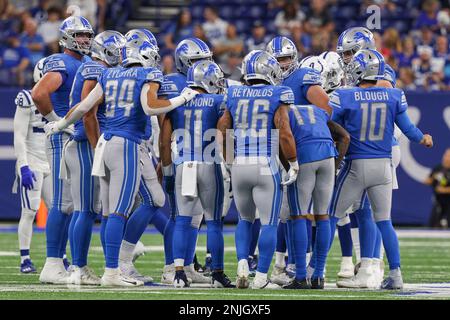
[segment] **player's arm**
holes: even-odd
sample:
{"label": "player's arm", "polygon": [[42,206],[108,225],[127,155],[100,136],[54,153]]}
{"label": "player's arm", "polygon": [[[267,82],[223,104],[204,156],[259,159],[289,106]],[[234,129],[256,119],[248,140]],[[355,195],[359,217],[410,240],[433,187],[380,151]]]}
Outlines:
{"label": "player's arm", "polygon": [[335,166],[336,170],[338,169],[340,164],[341,164],[344,157],[347,152],[350,142],[350,135],[342,126],[335,122],[331,120],[330,119],[327,123],[328,127],[329,128],[336,145],[336,149],[338,150],[338,156],[335,160]]}
{"label": "player's arm", "polygon": [[173,194],[175,185],[174,173],[171,156],[171,140],[173,129],[171,122],[169,117],[164,117],[163,124],[161,128],[160,137],[160,151],[161,163],[163,175],[165,189],[168,194]]}
{"label": "player's arm", "polygon": [[23,166],[28,166],[26,140],[28,132],[28,128],[31,112],[31,108],[27,107],[22,107],[19,105],[17,105],[13,123],[14,133],[14,152],[17,159],[17,165],[19,169]]}
{"label": "player's arm", "polygon": [[49,121],[56,121],[60,119],[56,114],[53,109],[53,105],[51,101],[51,94],[57,90],[63,83],[63,75],[59,72],[47,72],[43,77],[34,87],[31,92],[32,98],[37,108],[42,115]]}
{"label": "player's arm", "polygon": [[296,179],[299,170],[299,166],[297,160],[296,146],[294,137],[293,137],[289,121],[289,106],[286,104],[281,104],[279,108],[276,111],[274,117],[274,122],[275,128],[279,130],[280,155],[280,159],[284,158],[288,161],[289,165],[286,169],[288,172],[287,176],[287,180],[282,183],[286,185],[293,183]]}
{"label": "player's arm", "polygon": [[[86,135],[91,146],[94,148],[96,147],[98,140],[100,136],[100,130],[98,121],[97,117],[98,103],[93,108],[86,113],[83,118],[83,124],[85,129]],[[81,95],[82,100],[86,98],[91,91],[96,87],[97,81],[93,80],[85,80],[83,84]]]}
{"label": "player's arm", "polygon": [[222,148],[221,152],[226,162],[228,158],[228,163],[230,162],[234,151],[232,146],[228,152],[227,147],[227,140],[229,140],[228,134],[230,134],[230,129],[232,129],[232,120],[231,113],[226,109],[223,114],[219,119],[217,125],[218,131],[219,129],[218,142],[218,146],[221,146]]}
{"label": "player's arm", "polygon": [[325,91],[324,90],[320,85],[313,85],[308,89],[307,94],[307,98],[310,103],[324,110],[325,110],[330,116],[332,112],[332,108],[330,108],[329,103],[329,98]]}

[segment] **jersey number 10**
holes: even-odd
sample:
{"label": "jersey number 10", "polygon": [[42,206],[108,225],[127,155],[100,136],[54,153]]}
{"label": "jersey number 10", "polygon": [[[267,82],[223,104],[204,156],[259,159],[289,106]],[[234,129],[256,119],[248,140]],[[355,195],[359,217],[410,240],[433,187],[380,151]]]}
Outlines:
{"label": "jersey number 10", "polygon": [[[362,114],[362,118],[360,136],[360,141],[367,141],[365,140],[374,141],[379,141],[384,139],[384,134],[386,123],[386,119],[387,107],[386,103],[362,103],[361,106]],[[375,133],[377,125],[378,127],[378,132]]]}

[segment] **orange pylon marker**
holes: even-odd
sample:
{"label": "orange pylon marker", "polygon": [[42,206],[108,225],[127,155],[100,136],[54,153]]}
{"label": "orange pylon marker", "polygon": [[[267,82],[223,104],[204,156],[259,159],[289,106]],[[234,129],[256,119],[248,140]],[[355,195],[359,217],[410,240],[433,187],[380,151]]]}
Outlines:
{"label": "orange pylon marker", "polygon": [[38,209],[36,217],[36,222],[37,228],[41,229],[45,229],[47,220],[48,212],[48,210],[43,200],[41,200],[39,209]]}

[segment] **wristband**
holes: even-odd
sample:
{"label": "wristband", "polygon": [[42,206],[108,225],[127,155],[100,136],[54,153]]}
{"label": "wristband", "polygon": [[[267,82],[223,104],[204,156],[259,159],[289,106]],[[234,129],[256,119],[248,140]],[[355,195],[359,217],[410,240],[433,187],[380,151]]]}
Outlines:
{"label": "wristband", "polygon": [[299,170],[299,166],[297,160],[293,161],[289,161],[290,168],[297,170]]}
{"label": "wristband", "polygon": [[54,122],[60,120],[61,118],[56,114],[54,110],[51,111],[51,112],[44,116],[45,119],[50,122]]}
{"label": "wristband", "polygon": [[184,96],[179,95],[181,96],[179,96],[169,99],[172,108],[173,107],[178,107],[186,103],[187,101]]}

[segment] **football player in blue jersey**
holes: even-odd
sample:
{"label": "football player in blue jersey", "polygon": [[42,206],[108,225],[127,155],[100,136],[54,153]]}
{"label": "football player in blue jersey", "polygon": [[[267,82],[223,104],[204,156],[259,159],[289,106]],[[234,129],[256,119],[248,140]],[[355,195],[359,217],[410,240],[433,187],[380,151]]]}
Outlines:
{"label": "football player in blue jersey", "polygon": [[[158,93],[160,96],[170,98],[179,94],[187,85],[186,79],[188,69],[196,62],[202,60],[212,60],[212,53],[208,46],[201,40],[197,38],[189,38],[180,42],[175,49],[174,55],[177,72],[169,74],[164,76],[164,81]],[[199,227],[201,223],[201,216],[196,216],[191,220],[190,231],[190,235],[188,241],[188,247],[186,251],[186,256],[184,260],[186,275],[194,283],[209,283],[210,279],[197,272],[194,267],[194,259]],[[171,167],[162,168],[164,177],[164,185],[168,196],[171,209],[171,217],[166,227],[168,234],[172,234],[176,215],[176,203],[174,193],[175,180],[174,171]],[[165,265],[161,279],[161,283],[173,284],[174,269],[173,260],[168,260]],[[201,202],[197,202],[196,206],[201,206]],[[171,248],[165,248],[166,251],[171,251]],[[159,123],[162,124],[162,118]]]}
{"label": "football player in blue jersey", "polygon": [[[32,97],[40,113],[49,121],[55,121],[66,115],[70,104],[69,97],[75,75],[82,62],[83,55],[88,54],[94,33],[88,21],[84,17],[73,16],[64,20],[60,27],[61,38],[60,45],[64,48],[64,52],[48,56],[44,63],[43,77],[32,90]],[[66,283],[67,274],[62,260],[65,250],[68,234],[69,222],[73,208],[73,204],[70,193],[70,181],[60,179],[60,167],[64,144],[69,139],[71,131],[70,129],[47,138],[47,155],[52,174],[53,192],[53,201],[46,225],[47,249],[47,259],[40,275],[40,281],[47,283]]]}
{"label": "football player in blue jersey", "polygon": [[130,40],[121,51],[122,66],[106,69],[99,79],[98,83],[85,99],[69,111],[66,117],[46,125],[46,132],[50,135],[57,133],[78,120],[104,98],[106,106],[106,118],[105,129],[97,144],[93,164],[92,174],[100,177],[100,188],[103,215],[109,215],[105,230],[106,263],[105,272],[101,279],[101,284],[107,286],[139,286],[145,284],[141,281],[134,279],[122,274],[119,268],[119,252],[126,220],[132,209],[137,194],[141,176],[141,169],[139,153],[139,145],[144,134],[149,115],[160,114],[171,111],[191,100],[197,93],[186,87],[180,95],[169,100],[159,99],[157,93],[163,79],[162,73],[156,68],[147,66],[155,65],[154,58],[158,55],[154,45],[147,41],[142,41],[137,45]]}
{"label": "football player in blue jersey", "polygon": [[[346,162],[337,179],[331,207],[331,214],[337,218],[343,217],[350,206],[356,201],[361,200],[367,193],[373,212],[373,218],[381,233],[389,264],[390,274],[381,284],[381,289],[402,289],[403,283],[400,267],[400,254],[398,240],[390,218],[392,194],[392,137],[394,133],[394,123],[412,141],[419,143],[427,147],[433,147],[432,136],[423,133],[412,124],[407,114],[407,103],[403,91],[393,88],[378,87],[377,81],[384,78],[385,68],[384,58],[377,51],[369,49],[357,51],[349,64],[351,84],[357,87],[336,90],[330,98],[330,104],[333,108],[333,120],[343,125],[351,135],[350,145],[346,158]],[[375,288],[379,286],[373,276],[372,264],[373,250],[376,235],[376,231],[372,226],[372,216],[366,215],[359,215],[361,250],[361,266],[356,276],[352,278],[340,280],[346,287],[361,288]]]}
{"label": "football player in blue jersey", "polygon": [[[188,278],[184,270],[184,261],[186,254],[191,223],[194,216],[205,216],[207,228],[207,247],[210,248],[212,261],[211,286],[221,288],[235,287],[224,273],[224,241],[222,231],[222,214],[224,194],[222,171],[217,159],[216,130],[217,123],[224,110],[224,95],[220,94],[225,87],[225,81],[223,73],[218,65],[211,61],[203,60],[195,63],[188,69],[187,78],[187,85],[200,93],[195,98],[185,105],[172,111],[166,115],[161,132],[161,155],[162,165],[166,168],[172,168],[172,163],[175,163],[175,190],[177,215],[175,219],[175,228],[173,238],[173,251],[176,273],[173,283],[174,287],[189,287]],[[176,143],[171,143],[172,135]],[[195,203],[200,201],[201,207]]]}
{"label": "football player in blue jersey", "polygon": [[[87,260],[93,225],[100,210],[100,204],[99,179],[91,175],[94,153],[94,149],[97,144],[100,134],[104,131],[105,119],[105,104],[102,103],[89,111],[84,118],[75,123],[75,131],[64,150],[64,165],[67,169],[67,174],[71,182],[71,193],[74,204],[74,210],[72,219],[73,229],[73,268],[67,283],[86,285],[100,285],[100,280],[87,265]],[[119,32],[107,30],[97,35],[92,42],[91,51],[92,61],[87,61],[79,67],[74,80],[70,98],[70,107],[74,107],[94,89],[104,69],[116,66],[120,60],[120,50],[125,44],[125,38]]]}
{"label": "football player in blue jersey", "polygon": [[[259,257],[257,271],[252,285],[253,289],[279,289],[280,287],[269,280],[267,275],[275,249],[278,219],[282,198],[282,184],[287,185],[295,182],[298,172],[298,166],[294,139],[289,124],[288,105],[293,103],[294,97],[291,89],[285,86],[279,86],[282,79],[282,70],[277,60],[267,52],[260,50],[256,50],[249,53],[244,59],[242,63],[243,78],[248,85],[229,87],[227,94],[227,108],[219,122],[218,127],[222,134],[226,159],[229,163],[233,154],[235,158],[231,168],[231,180],[235,202],[240,217],[237,227],[235,237],[238,265],[236,287],[246,289],[249,285],[249,270],[248,259],[252,224],[255,218],[255,210],[259,211],[262,226],[258,245]],[[276,158],[279,146],[283,150],[280,154],[287,172],[286,178],[282,183],[279,167]],[[227,130],[234,128],[234,149],[227,140]]]}

